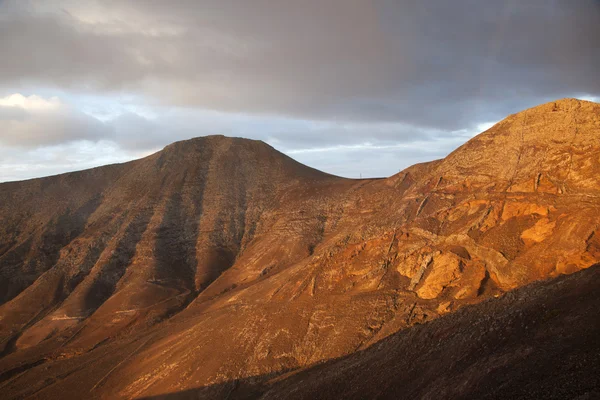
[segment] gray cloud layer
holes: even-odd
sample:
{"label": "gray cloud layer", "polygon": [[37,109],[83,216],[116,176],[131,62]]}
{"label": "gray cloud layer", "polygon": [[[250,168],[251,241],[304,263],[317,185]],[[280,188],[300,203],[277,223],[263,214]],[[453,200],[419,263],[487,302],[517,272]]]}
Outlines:
{"label": "gray cloud layer", "polygon": [[267,0],[163,1],[29,2],[17,0],[5,2],[0,24],[0,54],[10,54],[3,61],[0,78],[4,83],[33,82],[80,89],[140,91],[161,102],[227,111],[278,114],[314,119],[397,121],[439,128],[463,128],[472,121],[474,110],[484,119],[493,120],[541,99],[556,98],[567,92],[597,94],[600,90],[596,69],[600,62],[600,3],[596,0],[462,1],[377,1],[343,0],[271,1]]}
{"label": "gray cloud layer", "polygon": [[108,132],[105,125],[96,119],[65,104],[61,103],[58,99],[48,100],[36,96],[24,97],[17,94],[6,98],[0,98],[0,145],[23,147],[35,147],[53,145],[79,140],[98,140],[104,138]]}
{"label": "gray cloud layer", "polygon": [[338,157],[324,166],[330,171],[355,176],[354,166],[377,158],[391,164],[366,174],[384,174],[424,158],[444,155],[480,123],[498,120],[510,113],[545,101],[568,96],[600,96],[597,68],[600,63],[600,0],[455,0],[307,0],[303,1],[237,0],[50,1],[0,0],[0,88],[7,94],[26,88],[52,88],[68,93],[90,93],[111,99],[124,92],[139,97],[159,115],[152,120],[130,112],[104,122],[79,111],[76,104],[64,104],[52,111],[0,105],[0,145],[27,148],[64,145],[76,141],[113,141],[124,151],[147,151],[181,138],[217,133],[264,139],[319,168],[321,149],[338,150]]}

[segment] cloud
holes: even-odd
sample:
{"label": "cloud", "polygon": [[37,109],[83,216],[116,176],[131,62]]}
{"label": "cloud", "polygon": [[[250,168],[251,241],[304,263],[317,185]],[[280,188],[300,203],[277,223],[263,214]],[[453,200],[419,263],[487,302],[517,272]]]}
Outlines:
{"label": "cloud", "polygon": [[[468,138],[461,133],[421,129],[401,123],[349,123],[266,117],[260,115],[236,114],[176,107],[162,108],[121,106],[116,108],[111,101],[86,103],[86,99],[78,99],[81,108],[90,110],[91,114],[83,112],[56,96],[47,98],[34,94],[27,96],[17,93],[0,98],[0,181],[29,178],[133,159],[159,150],[169,143],[194,137],[219,134],[263,140],[300,161],[328,172],[350,177],[389,175],[413,162],[441,157]],[[368,164],[369,168],[347,167],[359,161]]]}
{"label": "cloud", "polygon": [[108,129],[99,121],[63,103],[56,97],[45,99],[39,96],[33,95],[27,97],[18,93],[0,98],[0,145],[32,147],[63,143],[75,140],[96,140],[105,136]]}
{"label": "cloud", "polygon": [[[600,62],[600,2],[594,0],[475,1],[343,0],[270,1],[194,0],[126,2],[114,0],[0,0],[0,153],[0,181],[11,175],[9,164],[23,177],[42,173],[41,164],[57,171],[75,166],[101,165],[108,151],[120,160],[156,150],[174,141],[213,133],[260,139],[310,165],[345,176],[386,176],[410,164],[440,157],[504,116],[540,103],[563,97],[600,98],[600,84],[596,69]],[[69,163],[42,156],[46,150],[50,154],[80,154]],[[27,175],[25,161],[29,162],[31,175]]]}
{"label": "cloud", "polygon": [[600,35],[600,5],[597,0],[548,0],[482,2],[471,0],[448,2],[313,0],[290,2],[217,0],[164,2],[76,1],[31,2],[8,0],[4,19],[0,25],[0,53],[10,55],[3,63],[0,83],[33,82],[78,90],[137,92],[158,103],[195,107],[226,112],[276,115],[315,120],[399,122],[435,129],[461,129],[474,123],[473,114],[486,121],[500,119],[508,113],[565,95],[599,95],[600,85],[595,68],[600,62],[597,40]]}
{"label": "cloud", "polygon": [[109,141],[101,141],[95,142],[84,140],[56,145],[52,145],[35,148],[16,148],[0,147],[0,182],[20,180],[80,170],[113,163],[122,162],[146,155],[142,152],[136,154],[123,151],[118,145]]}
{"label": "cloud", "polygon": [[0,107],[17,107],[26,110],[36,111],[55,110],[61,107],[61,104],[57,97],[53,97],[47,100],[39,96],[33,95],[26,97],[18,93],[1,98],[0,99]]}

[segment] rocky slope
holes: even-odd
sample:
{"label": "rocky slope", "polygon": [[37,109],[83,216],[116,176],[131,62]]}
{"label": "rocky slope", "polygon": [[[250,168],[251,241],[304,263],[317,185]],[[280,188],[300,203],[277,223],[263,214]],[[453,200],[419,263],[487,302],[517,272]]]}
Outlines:
{"label": "rocky slope", "polygon": [[235,399],[429,399],[595,399],[600,397],[600,376],[596,372],[600,363],[600,321],[597,310],[600,306],[600,264],[578,273],[532,284],[508,293],[500,298],[482,302],[422,325],[417,325],[397,333],[362,351],[301,371],[296,371],[271,379],[267,377],[234,381],[155,397],[165,400],[226,398]]}
{"label": "rocky slope", "polygon": [[362,350],[396,332],[538,280],[576,272],[600,261],[600,105],[568,98],[514,114],[439,161],[414,166],[391,178],[378,180],[349,180],[330,176],[301,165],[259,142],[215,136],[173,144],[155,155],[130,163],[41,179],[0,185],[0,350],[0,388],[10,397],[33,395],[47,399],[76,391],[90,397],[136,397],[169,393],[256,376],[275,375]]}

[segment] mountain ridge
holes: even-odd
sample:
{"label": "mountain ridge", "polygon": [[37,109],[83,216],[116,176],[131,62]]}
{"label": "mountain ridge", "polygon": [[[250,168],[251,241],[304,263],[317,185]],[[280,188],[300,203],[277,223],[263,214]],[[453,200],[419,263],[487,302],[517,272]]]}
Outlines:
{"label": "mountain ridge", "polygon": [[[239,139],[250,142],[260,142],[278,152],[280,152],[267,143],[259,139],[254,139],[232,136],[226,136],[219,133],[210,135],[195,137],[172,142],[156,152],[141,158],[128,161],[97,166],[85,169],[55,174],[51,175],[20,180],[0,182],[0,185],[16,183],[56,177],[66,175],[89,172],[107,167],[115,167],[129,164],[152,157],[172,147],[185,144],[212,138],[219,139]],[[571,106],[575,104],[592,105],[599,104],[591,101],[574,98],[563,98],[534,106],[516,113],[511,114],[494,125],[518,115],[524,112],[545,110],[550,107],[554,108],[559,107]],[[367,179],[387,179],[398,174],[395,174],[389,177],[382,177],[364,178]],[[478,134],[478,136],[488,131],[494,127],[492,126],[485,131]],[[427,162],[435,162],[443,159],[438,159]],[[450,154],[456,151],[462,147],[461,145]],[[326,174],[331,175],[325,172],[319,171]],[[406,168],[411,168],[413,165]],[[351,178],[343,178],[346,179],[353,179]]]}
{"label": "mountain ridge", "polygon": [[[36,393],[43,398],[76,380],[95,397],[134,397],[154,395],[259,375],[293,371],[366,348],[399,331],[539,280],[575,272],[600,261],[600,221],[592,216],[600,216],[600,104],[565,99],[513,114],[441,160],[415,165],[389,178],[356,180],[337,177],[304,166],[262,142],[216,136],[177,142],[152,155],[126,164],[84,171],[86,182],[71,174],[31,181],[2,184],[0,194],[0,328],[0,374],[49,359],[2,383],[11,397]],[[48,375],[49,385],[35,377],[50,365],[61,373]]]}

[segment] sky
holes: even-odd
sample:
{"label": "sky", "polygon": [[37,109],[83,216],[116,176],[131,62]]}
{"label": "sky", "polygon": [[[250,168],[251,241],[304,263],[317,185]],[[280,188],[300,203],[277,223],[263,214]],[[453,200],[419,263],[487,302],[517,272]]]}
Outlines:
{"label": "sky", "polygon": [[351,178],[389,176],[413,164],[442,157],[509,114],[558,98],[575,97],[596,101],[600,98],[600,0],[243,0],[105,0],[0,0],[0,183],[49,175],[144,157],[177,140],[215,134],[260,139],[301,162],[330,173]]}

